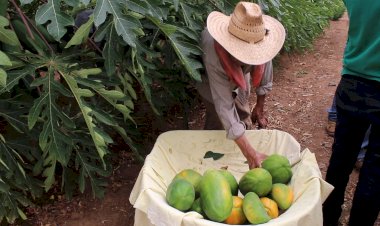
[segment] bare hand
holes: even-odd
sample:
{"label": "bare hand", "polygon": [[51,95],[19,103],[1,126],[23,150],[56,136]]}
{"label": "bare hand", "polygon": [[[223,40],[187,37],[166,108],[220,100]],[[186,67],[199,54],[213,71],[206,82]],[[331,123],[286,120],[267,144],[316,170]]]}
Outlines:
{"label": "bare hand", "polygon": [[263,111],[264,110],[254,107],[256,108],[253,108],[251,116],[252,123],[255,124],[257,123],[260,130],[262,127],[264,130],[267,126],[268,122],[268,120]]}
{"label": "bare hand", "polygon": [[263,160],[267,157],[267,155],[257,152],[250,144],[247,139],[245,135],[242,135],[242,136],[236,139],[235,141],[236,143],[239,147],[243,154],[246,158],[250,169],[261,167],[261,164]]}

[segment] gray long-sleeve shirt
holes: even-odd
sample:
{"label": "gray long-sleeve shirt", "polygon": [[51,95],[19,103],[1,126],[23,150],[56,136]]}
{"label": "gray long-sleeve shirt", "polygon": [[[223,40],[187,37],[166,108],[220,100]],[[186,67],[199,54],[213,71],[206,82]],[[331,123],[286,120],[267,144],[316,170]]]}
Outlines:
{"label": "gray long-sleeve shirt", "polygon": [[[207,74],[202,76],[202,82],[196,85],[201,96],[210,102],[214,104],[217,113],[227,133],[227,139],[236,139],[245,133],[245,125],[240,119],[236,109],[232,95],[232,92],[236,90],[237,86],[234,82],[230,80],[228,76],[225,72],[221,64],[214,47],[214,40],[206,28],[201,35],[201,41],[200,45],[203,51],[203,61]],[[266,65],[263,77],[259,87],[255,90],[257,95],[265,95],[272,89],[273,71],[272,63],[270,60]],[[237,92],[245,92],[245,95],[240,95],[242,96],[249,97],[251,87],[250,84],[251,77],[250,73],[254,66],[252,65],[246,65],[242,67],[247,86],[247,90],[237,89]]]}

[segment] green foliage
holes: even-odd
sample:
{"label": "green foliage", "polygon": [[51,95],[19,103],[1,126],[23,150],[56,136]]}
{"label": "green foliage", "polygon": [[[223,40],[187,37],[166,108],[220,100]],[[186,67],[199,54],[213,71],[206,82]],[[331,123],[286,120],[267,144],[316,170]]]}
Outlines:
{"label": "green foliage", "polygon": [[[133,116],[136,103],[146,100],[157,114],[165,114],[169,103],[176,102],[185,105],[191,100],[188,91],[194,81],[200,80],[201,68],[199,40],[208,13],[216,9],[230,15],[238,0],[192,0],[125,0],[59,0],[38,1],[34,0],[0,0],[0,193],[0,221],[12,223],[18,218],[26,219],[23,207],[31,205],[38,198],[57,187],[69,198],[78,192],[84,192],[89,186],[94,197],[103,197],[106,185],[106,180],[112,171],[110,144],[114,143],[115,137],[121,137],[129,149],[140,159],[138,145],[144,140],[135,138],[141,126]],[[286,51],[299,50],[311,47],[313,39],[319,35],[328,24],[328,20],[338,17],[345,10],[339,0],[297,1],[260,0],[259,2],[267,13],[279,19],[287,29]]]}
{"label": "green foliage", "polygon": [[336,19],[342,15],[345,9],[344,5],[342,0],[288,0],[284,1],[274,0],[257,0],[257,3],[260,4],[266,13],[278,19],[284,26],[287,33],[287,37],[284,46],[284,50],[288,52],[293,51],[301,51],[312,48],[313,42],[323,31],[329,24],[329,19]]}

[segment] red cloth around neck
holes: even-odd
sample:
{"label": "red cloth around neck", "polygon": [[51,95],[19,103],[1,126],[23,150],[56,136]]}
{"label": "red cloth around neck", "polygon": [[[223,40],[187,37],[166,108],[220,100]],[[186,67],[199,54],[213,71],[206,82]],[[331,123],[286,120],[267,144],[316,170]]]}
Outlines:
{"label": "red cloth around neck", "polygon": [[[214,41],[214,47],[218,57],[224,70],[230,79],[237,85],[244,90],[248,89],[247,88],[247,85],[245,81],[242,69],[243,68],[239,65],[234,61],[233,61],[232,57],[218,42]],[[252,85],[253,87],[257,87],[260,85],[265,68],[265,64],[261,65],[255,65],[253,69],[250,73],[251,75]]]}

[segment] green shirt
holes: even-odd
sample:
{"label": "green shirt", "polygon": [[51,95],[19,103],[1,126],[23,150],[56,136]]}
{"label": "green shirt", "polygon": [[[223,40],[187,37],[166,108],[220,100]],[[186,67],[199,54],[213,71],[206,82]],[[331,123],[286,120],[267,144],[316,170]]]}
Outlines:
{"label": "green shirt", "polygon": [[379,81],[380,83],[380,0],[344,0],[349,16],[349,26],[348,37],[344,53],[342,74],[348,74],[362,77],[367,79]]}

